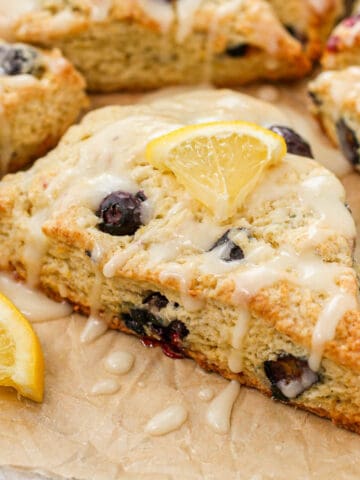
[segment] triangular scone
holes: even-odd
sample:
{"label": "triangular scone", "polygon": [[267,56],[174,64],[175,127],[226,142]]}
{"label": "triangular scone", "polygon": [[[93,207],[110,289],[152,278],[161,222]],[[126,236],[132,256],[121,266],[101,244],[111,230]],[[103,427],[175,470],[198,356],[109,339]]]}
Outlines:
{"label": "triangular scone", "polygon": [[88,105],[84,91],[86,83],[69,61],[64,58],[58,50],[46,51],[28,45],[17,43],[8,43],[0,40],[0,175],[23,168],[53,148],[67,129],[77,118],[82,108]]}
{"label": "triangular scone", "polygon": [[311,63],[301,43],[284,28],[270,5],[264,0],[180,0],[176,2],[153,0],[120,0],[106,1],[78,0],[40,1],[25,5],[16,15],[0,11],[0,37],[2,30],[16,39],[46,46],[54,45],[60,48],[85,76],[89,89],[99,91],[140,90],[175,84],[192,84],[210,81],[218,85],[239,85],[258,79],[298,78],[305,75],[311,67]]}
{"label": "triangular scone", "polygon": [[311,0],[268,0],[275,10],[277,14],[287,30],[304,46],[306,52],[310,58],[316,59],[321,55],[324,44],[329,34],[337,21],[344,13],[344,0],[327,0],[318,2]]}
{"label": "triangular scone", "polygon": [[[334,175],[311,159],[288,154],[282,163],[270,169],[266,177],[248,198],[243,208],[227,222],[217,223],[207,209],[187,194],[171,173],[160,173],[145,160],[145,147],[151,139],[187,124],[218,120],[248,120],[268,126],[287,122],[275,107],[249,97],[228,91],[198,91],[127,107],[108,107],[88,114],[80,125],[71,128],[58,147],[26,172],[7,176],[0,185],[0,223],[1,269],[13,270],[57,299],[68,299],[82,311],[103,317],[111,327],[142,336],[145,342],[156,343],[170,356],[189,355],[201,365],[295,405],[330,418],[339,425],[360,433],[360,316],[357,281],[352,258],[356,226],[345,203],[344,189]],[[126,226],[132,234],[117,236],[108,233],[99,211],[113,194],[133,204],[133,214]]]}
{"label": "triangular scone", "polygon": [[328,40],[321,62],[324,69],[331,70],[336,69],[336,70],[345,68],[354,65],[360,66],[360,2],[356,1],[353,7],[352,15],[345,19],[336,26]]}
{"label": "triangular scone", "polygon": [[360,171],[360,105],[359,101],[360,93],[360,66],[353,66],[337,71],[328,71],[320,73],[309,85],[309,91],[312,101],[312,110],[321,123],[324,129],[335,145],[340,147],[344,155],[355,168]]}

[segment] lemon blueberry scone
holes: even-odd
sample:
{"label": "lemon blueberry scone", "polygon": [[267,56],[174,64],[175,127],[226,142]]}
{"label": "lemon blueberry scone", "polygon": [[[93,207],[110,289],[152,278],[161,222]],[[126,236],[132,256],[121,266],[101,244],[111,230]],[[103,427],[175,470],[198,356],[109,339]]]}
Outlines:
{"label": "lemon blueberry scone", "polygon": [[38,157],[43,155],[56,144],[63,133],[76,119],[80,111],[86,104],[86,99],[84,91],[85,84],[83,79],[70,63],[62,57],[59,51],[55,50],[50,52],[37,49],[31,46],[17,43],[0,42],[0,169],[1,173],[12,172],[25,166]]}
{"label": "lemon blueberry scone", "polygon": [[333,31],[327,42],[322,59],[322,66],[326,69],[342,69],[352,65],[360,65],[360,3],[355,1],[354,5],[352,15],[348,17],[338,24]]}
{"label": "lemon blueberry scone", "polygon": [[356,169],[360,171],[360,106],[359,102],[360,94],[360,67],[353,66],[339,71],[329,71],[321,73],[316,79],[309,84],[309,91],[312,102],[312,111],[318,118],[327,134],[334,143],[340,147],[345,156]]}
{"label": "lemon blueberry scone", "polygon": [[2,15],[2,30],[19,40],[41,45],[59,47],[63,52],[85,76],[89,88],[96,91],[133,90],[149,89],[165,85],[188,84],[210,81],[218,85],[239,85],[258,79],[296,78],[303,76],[311,67],[311,63],[301,43],[284,28],[272,7],[265,0],[181,0],[174,2],[163,0],[117,0],[100,2],[93,0],[39,0],[33,2],[30,8],[28,2],[19,2],[18,9],[10,15],[5,9]]}
{"label": "lemon blueberry scone", "polygon": [[268,0],[273,7],[282,22],[291,35],[295,37],[303,46],[309,57],[314,59],[319,58],[327,38],[334,26],[344,13],[345,7],[343,0],[329,0],[323,1],[305,0],[290,0],[285,2],[282,0]]}
{"label": "lemon blueberry scone", "polygon": [[[229,91],[205,91],[201,90],[127,107],[108,107],[88,114],[79,126],[72,127],[54,150],[27,171],[6,176],[0,184],[0,269],[11,270],[57,299],[68,299],[82,311],[103,318],[110,327],[141,336],[145,344],[158,345],[171,357],[191,356],[202,366],[289,403],[329,418],[348,429],[360,432],[359,345],[359,323],[358,286],[353,266],[354,222],[345,204],[344,189],[334,175],[307,156],[309,152],[278,109],[261,101]],[[263,126],[282,133],[288,145],[288,154],[280,136]]]}

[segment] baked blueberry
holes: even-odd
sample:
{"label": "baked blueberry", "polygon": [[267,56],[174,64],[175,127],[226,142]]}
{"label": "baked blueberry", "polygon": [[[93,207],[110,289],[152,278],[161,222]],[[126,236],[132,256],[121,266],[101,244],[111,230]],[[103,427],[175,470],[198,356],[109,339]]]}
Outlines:
{"label": "baked blueberry", "polygon": [[360,145],[358,140],[354,132],[346,123],[342,118],[336,124],[336,129],[341,149],[344,155],[347,159],[352,165],[357,166],[360,164],[360,158],[359,153]]}
{"label": "baked blueberry", "polygon": [[279,125],[272,125],[268,129],[282,136],[286,142],[287,148],[288,153],[311,158],[314,158],[309,143],[304,140],[299,134],[292,129],[288,127]]}
{"label": "baked blueberry", "polygon": [[183,322],[179,320],[173,320],[167,327],[166,332],[166,336],[168,341],[172,345],[177,347],[181,347],[182,343],[182,340],[189,334],[189,330]]}
{"label": "baked blueberry", "polygon": [[144,326],[139,320],[132,317],[133,316],[127,313],[123,313],[122,315],[122,319],[124,322],[127,328],[131,330],[139,335],[145,335],[145,331]]}
{"label": "baked blueberry", "polygon": [[264,361],[264,370],[267,377],[271,383],[272,395],[279,400],[286,401],[295,398],[319,381],[319,375],[310,369],[307,360],[296,357],[290,354],[280,354],[276,360]]}
{"label": "baked blueberry", "polygon": [[160,310],[168,305],[169,302],[167,298],[163,295],[158,292],[151,292],[143,299],[142,303],[147,305],[151,308],[156,308],[154,309]]}
{"label": "baked blueberry", "polygon": [[229,46],[227,47],[225,53],[229,56],[233,58],[237,58],[242,57],[246,55],[249,49],[249,47],[247,44],[243,43],[244,44],[240,44]]}
{"label": "baked blueberry", "polygon": [[229,238],[229,234],[231,230],[227,230],[215,243],[210,249],[209,252],[221,246],[225,246],[225,247],[221,254],[221,259],[227,262],[231,261],[240,260],[244,258],[244,253],[242,249],[237,245]]}
{"label": "baked blueberry", "polygon": [[112,193],[103,199],[96,213],[96,214],[102,220],[97,227],[104,232],[116,236],[133,235],[142,224],[141,217],[141,203],[147,199],[143,192],[139,192],[134,195],[130,193],[121,191],[112,192]]}
{"label": "baked blueberry", "polygon": [[38,54],[36,50],[30,47],[17,44],[15,45],[9,45],[5,44],[0,46],[0,75],[8,75],[12,76],[22,74],[33,74],[37,64]]}

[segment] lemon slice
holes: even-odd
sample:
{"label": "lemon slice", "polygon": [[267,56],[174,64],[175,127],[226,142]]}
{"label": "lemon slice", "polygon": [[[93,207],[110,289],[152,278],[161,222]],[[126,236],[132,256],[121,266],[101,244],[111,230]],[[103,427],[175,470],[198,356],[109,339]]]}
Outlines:
{"label": "lemon slice", "polygon": [[241,207],[246,197],[255,187],[268,167],[280,162],[286,153],[286,145],[283,138],[267,129],[251,123],[239,121],[217,122],[188,126],[164,135],[155,139],[148,144],[146,150],[146,159],[155,167],[162,170],[169,170],[174,173],[179,183],[183,185],[193,198],[198,200],[209,208],[218,220],[223,220],[234,214],[237,208]]}
{"label": "lemon slice", "polygon": [[44,380],[44,364],[42,350],[38,339],[30,324],[14,305],[4,296],[0,293],[0,385],[15,388],[20,394],[37,402],[41,402],[43,398]]}

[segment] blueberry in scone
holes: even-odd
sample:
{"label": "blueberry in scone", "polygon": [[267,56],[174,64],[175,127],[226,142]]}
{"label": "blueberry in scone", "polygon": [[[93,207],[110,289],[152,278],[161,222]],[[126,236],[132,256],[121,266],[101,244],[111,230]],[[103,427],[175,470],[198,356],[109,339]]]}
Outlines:
{"label": "blueberry in scone", "polygon": [[285,140],[287,147],[288,152],[293,154],[310,158],[314,158],[309,143],[302,138],[299,134],[289,127],[277,125],[273,125],[268,128],[278,134],[282,136]]}
{"label": "blueberry in scone", "polygon": [[16,44],[0,44],[0,75],[34,74],[39,66],[39,55],[36,49],[26,45]]}

